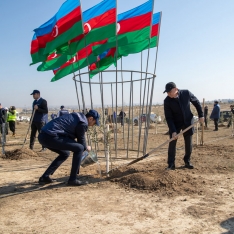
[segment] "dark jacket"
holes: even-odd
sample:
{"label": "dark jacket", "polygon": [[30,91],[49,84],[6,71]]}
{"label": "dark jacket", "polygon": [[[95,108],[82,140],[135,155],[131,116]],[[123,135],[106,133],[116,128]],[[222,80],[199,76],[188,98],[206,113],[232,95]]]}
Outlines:
{"label": "dark jacket", "polygon": [[88,128],[88,124],[87,119],[84,114],[80,113],[73,113],[71,114],[62,116],[54,119],[47,123],[41,130],[41,132],[43,132],[49,135],[53,136],[57,136],[61,135],[66,136],[72,139],[73,139],[77,138],[77,142],[83,145],[86,151],[86,147],[85,132],[86,132]]}
{"label": "dark jacket", "polygon": [[[179,90],[178,94],[178,98],[171,98],[167,96],[164,101],[164,112],[165,116],[169,129],[169,133],[177,132],[183,127],[187,127],[193,124],[193,115],[190,109],[190,102],[194,105],[198,113],[199,118],[204,117],[201,105],[198,99],[188,90]],[[191,134],[193,134],[193,128],[187,132]]]}
{"label": "dark jacket", "polygon": [[[35,112],[34,117],[32,122],[43,122],[45,123],[49,121],[46,121],[46,116],[48,113],[47,101],[45,99],[41,98],[38,100],[34,100],[33,104],[32,105],[32,106],[34,110],[34,105],[38,105],[38,109]],[[47,117],[48,119],[48,116]]]}
{"label": "dark jacket", "polygon": [[219,104],[214,104],[214,107],[210,116],[211,119],[219,119],[220,117],[220,108]]}
{"label": "dark jacket", "polygon": [[0,111],[0,124],[5,123],[6,123],[6,110],[3,108],[1,108]]}

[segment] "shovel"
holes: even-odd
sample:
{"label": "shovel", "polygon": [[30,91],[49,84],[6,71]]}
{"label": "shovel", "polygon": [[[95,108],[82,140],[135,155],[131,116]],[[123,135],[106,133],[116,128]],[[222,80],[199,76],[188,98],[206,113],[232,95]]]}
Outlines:
{"label": "shovel", "polygon": [[[107,175],[120,168],[129,166],[138,162],[146,158],[154,152],[156,151],[165,145],[169,143],[174,140],[175,140],[175,138],[171,138],[165,142],[164,143],[160,145],[156,148],[151,151],[143,156],[132,161],[126,164],[121,165],[113,169],[106,173]],[[181,135],[190,129],[200,121],[197,121],[195,122],[191,125],[182,131],[178,134],[176,135],[177,137]]]}
{"label": "shovel", "polygon": [[36,110],[34,109],[31,117],[28,129],[26,134],[25,139],[24,141],[21,149],[23,148],[27,140],[28,134],[33,120],[35,113]]}

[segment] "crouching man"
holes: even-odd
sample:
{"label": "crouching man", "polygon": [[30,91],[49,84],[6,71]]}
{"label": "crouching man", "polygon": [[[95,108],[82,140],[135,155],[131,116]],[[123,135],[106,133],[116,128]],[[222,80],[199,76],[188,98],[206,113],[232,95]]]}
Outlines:
{"label": "crouching man", "polygon": [[[67,184],[74,186],[78,186],[84,184],[79,180],[77,178],[77,174],[79,171],[82,155],[84,150],[90,151],[92,147],[86,146],[85,133],[89,126],[99,125],[99,116],[98,112],[94,110],[90,110],[86,115],[79,113],[74,113],[56,118],[48,123],[41,129],[41,133],[39,134],[38,139],[41,144],[52,151],[58,153],[58,157],[54,160],[44,173],[39,179],[39,184],[43,184],[52,183],[53,181],[50,177],[56,170],[68,157],[71,151],[73,152],[73,156],[71,170],[69,179]],[[77,141],[74,140],[77,139]]]}

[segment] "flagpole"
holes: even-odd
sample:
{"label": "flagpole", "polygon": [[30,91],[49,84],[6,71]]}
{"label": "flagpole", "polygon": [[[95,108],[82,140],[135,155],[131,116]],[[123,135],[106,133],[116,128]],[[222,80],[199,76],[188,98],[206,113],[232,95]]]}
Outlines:
{"label": "flagpole", "polygon": [[[156,67],[158,52],[159,41],[160,33],[161,24],[162,12],[160,12],[159,28],[158,38],[157,45],[156,54],[155,63],[154,74],[156,74]],[[151,93],[151,96],[149,110],[149,114],[151,111],[151,109],[153,97],[154,86],[155,78],[153,78]],[[146,143],[148,140],[148,132],[147,130]],[[154,120],[157,121],[157,119]]]}
{"label": "flagpole", "polygon": [[[118,86],[117,88],[118,80],[118,58],[117,60],[118,56],[118,39],[117,24],[117,3],[118,1],[116,0],[116,28],[115,26],[116,34],[116,116],[117,114],[117,96]],[[117,159],[117,119],[116,117],[115,124],[116,122],[115,127],[116,134],[115,149],[115,155]]]}

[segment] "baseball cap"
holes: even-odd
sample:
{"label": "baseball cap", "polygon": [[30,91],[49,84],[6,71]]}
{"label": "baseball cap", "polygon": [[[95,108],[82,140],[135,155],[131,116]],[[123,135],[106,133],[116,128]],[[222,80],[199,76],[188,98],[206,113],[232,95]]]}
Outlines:
{"label": "baseball cap", "polygon": [[170,82],[168,83],[167,83],[165,87],[165,91],[162,93],[169,92],[174,88],[176,88],[176,84],[174,82]]}
{"label": "baseball cap", "polygon": [[63,109],[64,108],[63,104],[60,108],[61,109]]}
{"label": "baseball cap", "polygon": [[33,90],[33,92],[29,95],[32,95],[36,93],[39,93],[40,95],[40,91],[38,90]]}
{"label": "baseball cap", "polygon": [[6,110],[8,110],[8,107],[3,108]]}
{"label": "baseball cap", "polygon": [[96,125],[99,126],[100,126],[99,119],[100,117],[97,111],[95,110],[89,110],[89,112],[85,115],[90,116],[92,116],[96,121]]}

